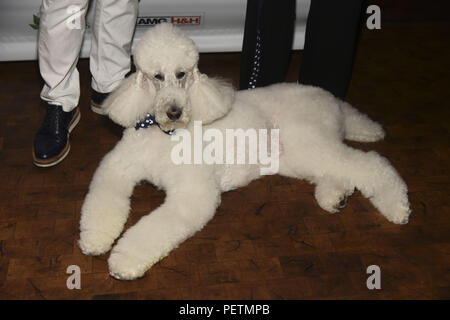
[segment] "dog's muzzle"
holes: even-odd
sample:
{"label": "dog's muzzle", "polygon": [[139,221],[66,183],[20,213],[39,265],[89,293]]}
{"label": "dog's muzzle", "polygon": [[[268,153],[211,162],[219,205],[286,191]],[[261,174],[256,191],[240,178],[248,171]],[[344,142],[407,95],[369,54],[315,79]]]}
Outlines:
{"label": "dog's muzzle", "polygon": [[165,130],[171,130],[185,127],[189,120],[190,116],[190,103],[185,89],[178,87],[165,87],[158,91],[155,100],[155,117],[161,128]]}

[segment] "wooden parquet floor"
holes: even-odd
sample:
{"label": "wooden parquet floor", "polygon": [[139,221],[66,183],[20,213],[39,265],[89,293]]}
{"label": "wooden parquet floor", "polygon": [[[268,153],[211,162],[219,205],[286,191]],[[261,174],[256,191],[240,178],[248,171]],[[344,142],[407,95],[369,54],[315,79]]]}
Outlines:
{"label": "wooden parquet floor", "polygon": [[[92,176],[100,160],[121,137],[121,128],[89,110],[90,79],[87,59],[79,62],[82,90],[80,102],[82,120],[71,136],[72,149],[68,158],[56,167],[44,169],[33,166],[31,156],[32,140],[45,110],[39,104],[39,94],[42,84],[36,62],[0,63],[0,182],[0,298],[5,299],[390,299],[413,299],[450,298],[450,206],[449,202],[450,136],[450,59],[449,24],[386,25],[380,30],[363,32],[356,60],[353,78],[347,100],[385,126],[387,137],[384,141],[372,144],[351,144],[365,150],[376,150],[388,158],[404,178],[409,186],[413,215],[408,226],[398,226],[387,222],[359,192],[352,196],[343,212],[331,215],[320,209],[313,196],[313,187],[302,181],[274,176],[255,181],[245,188],[223,194],[222,204],[209,224],[150,270],[144,278],[131,282],[116,281],[107,274],[107,256],[91,257],[82,255],[77,245],[80,208]],[[201,59],[202,72],[232,79],[237,87],[240,54],[202,54]],[[137,187],[132,198],[132,211],[127,228],[164,201],[164,194],[146,183]],[[381,268],[381,290],[368,290],[366,268],[374,263]],[[81,290],[68,290],[66,269],[70,264],[81,267]],[[287,80],[295,81],[302,54],[294,52]]]}

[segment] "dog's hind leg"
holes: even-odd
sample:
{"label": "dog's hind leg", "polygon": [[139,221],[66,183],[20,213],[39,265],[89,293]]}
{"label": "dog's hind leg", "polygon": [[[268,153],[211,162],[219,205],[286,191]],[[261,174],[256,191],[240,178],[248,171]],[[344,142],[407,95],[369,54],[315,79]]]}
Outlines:
{"label": "dog's hind leg", "polygon": [[385,133],[381,125],[376,122],[372,120],[366,115],[360,112],[349,104],[341,100],[340,107],[344,116],[344,127],[345,139],[354,141],[365,142],[374,142],[383,139],[385,135]]}
{"label": "dog's hind leg", "polygon": [[348,198],[354,191],[354,187],[341,183],[335,179],[328,177],[324,177],[316,180],[315,182],[316,186],[315,191],[315,197],[320,207],[325,210],[331,213],[335,213],[339,211],[345,207]]}
{"label": "dog's hind leg", "polygon": [[[358,188],[389,221],[399,224],[404,224],[408,222],[410,211],[406,185],[396,171],[387,160],[375,152],[364,152],[339,143],[335,143],[316,147],[307,153],[301,153],[302,148],[286,148],[285,155],[280,161],[280,174],[300,178],[305,178],[319,184],[316,193],[322,206],[327,196],[321,196],[329,189],[329,185],[320,185],[321,179],[331,177],[341,185],[346,186],[342,191],[342,195],[354,187]],[[326,210],[330,205],[325,205]],[[334,188],[331,192],[337,192]]]}
{"label": "dog's hind leg", "polygon": [[404,224],[408,222],[410,210],[406,184],[386,158],[373,151],[369,152],[365,152],[349,147],[345,145],[337,146],[337,153],[330,158],[329,166],[326,166],[330,172],[334,172],[334,176],[343,181],[350,181],[350,184],[355,185],[365,197],[369,198],[373,205],[390,221],[397,224]]}
{"label": "dog's hind leg", "polygon": [[142,276],[154,264],[169,254],[169,252],[195,233],[203,228],[208,221],[212,218],[220,201],[220,192],[216,184],[196,177],[192,177],[183,182],[178,180],[173,187],[168,188],[166,200],[161,206],[143,218],[135,225],[126,231],[112,251],[108,261],[110,273],[113,277],[123,280],[132,280]]}
{"label": "dog's hind leg", "polygon": [[122,231],[125,223],[127,219],[130,207],[130,199],[134,186],[140,180],[136,175],[136,169],[132,173],[130,162],[126,155],[131,153],[118,152],[114,148],[102,161],[95,173],[81,210],[80,235],[79,246],[84,254],[93,255],[99,255],[109,251],[113,243]]}

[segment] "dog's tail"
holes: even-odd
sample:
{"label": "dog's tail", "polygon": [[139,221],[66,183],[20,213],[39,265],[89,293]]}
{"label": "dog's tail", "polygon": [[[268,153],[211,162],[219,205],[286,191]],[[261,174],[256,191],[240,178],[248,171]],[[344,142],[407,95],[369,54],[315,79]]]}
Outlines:
{"label": "dog's tail", "polygon": [[341,105],[341,109],[343,113],[344,117],[344,121],[345,139],[354,141],[363,142],[374,142],[383,139],[385,135],[385,133],[381,125],[376,122],[372,120],[367,116],[361,113],[357,110],[347,103],[342,101]]}

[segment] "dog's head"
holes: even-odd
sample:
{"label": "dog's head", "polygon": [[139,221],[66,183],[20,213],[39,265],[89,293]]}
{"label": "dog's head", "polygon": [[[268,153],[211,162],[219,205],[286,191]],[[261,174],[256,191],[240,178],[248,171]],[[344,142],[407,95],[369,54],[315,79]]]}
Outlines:
{"label": "dog's head", "polygon": [[160,24],[147,32],[136,46],[134,53],[134,59],[137,71],[123,82],[105,101],[102,106],[108,114],[112,120],[125,127],[131,127],[148,113],[153,114],[163,130],[170,130],[184,127],[192,120],[200,120],[206,125],[228,113],[234,100],[234,89],[227,83],[219,80],[210,78],[200,73],[197,66],[199,57],[198,51],[193,41],[171,24]]}

